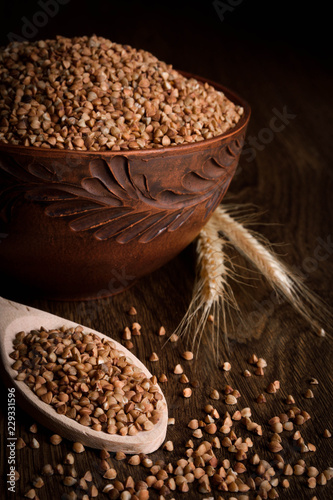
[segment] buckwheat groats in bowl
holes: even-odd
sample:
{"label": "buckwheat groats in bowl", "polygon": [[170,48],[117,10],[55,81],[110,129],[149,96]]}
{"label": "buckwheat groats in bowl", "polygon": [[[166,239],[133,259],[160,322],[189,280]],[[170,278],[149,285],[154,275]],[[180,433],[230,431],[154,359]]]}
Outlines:
{"label": "buckwheat groats in bowl", "polygon": [[119,293],[169,261],[193,241],[228,189],[239,160],[250,115],[250,108],[244,100],[222,85],[177,71],[148,52],[112,42],[98,36],[69,38],[59,36],[55,39],[30,42],[13,42],[0,50],[0,233],[6,235],[0,246],[0,271],[4,282],[25,292],[60,299],[91,299]]}
{"label": "buckwheat groats in bowl", "polygon": [[131,150],[172,146],[210,139],[225,132],[238,122],[243,113],[243,108],[233,103],[221,92],[208,83],[204,83],[194,78],[187,78],[148,52],[119,44],[98,36],[67,38],[59,36],[55,39],[30,42],[13,42],[0,51],[0,141],[7,144],[86,151]]}

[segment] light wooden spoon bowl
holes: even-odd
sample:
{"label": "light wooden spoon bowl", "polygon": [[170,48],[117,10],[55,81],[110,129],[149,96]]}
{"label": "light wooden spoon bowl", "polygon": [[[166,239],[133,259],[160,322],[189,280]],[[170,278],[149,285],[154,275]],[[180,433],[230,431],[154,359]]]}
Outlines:
{"label": "light wooden spoon bowl", "polygon": [[[14,360],[8,356],[14,350],[12,343],[17,333],[21,331],[29,332],[33,329],[39,329],[43,327],[48,330],[64,326],[68,328],[78,326],[78,324],[60,317],[25,305],[10,301],[0,297],[0,366],[2,376],[8,387],[15,388],[15,394],[17,403],[38,422],[63,437],[73,441],[78,441],[86,446],[99,449],[106,449],[114,452],[121,451],[127,454],[150,453],[156,450],[163,443],[166,433],[168,414],[165,398],[161,390],[165,407],[160,420],[152,430],[139,432],[134,436],[111,435],[105,432],[97,431],[83,425],[68,417],[58,414],[53,407],[45,403],[22,381],[15,380],[17,373],[12,367]],[[147,378],[153,376],[141,361],[123,346],[110,337],[84,326],[84,332],[96,334],[114,342],[116,347],[133,363],[143,371]]]}

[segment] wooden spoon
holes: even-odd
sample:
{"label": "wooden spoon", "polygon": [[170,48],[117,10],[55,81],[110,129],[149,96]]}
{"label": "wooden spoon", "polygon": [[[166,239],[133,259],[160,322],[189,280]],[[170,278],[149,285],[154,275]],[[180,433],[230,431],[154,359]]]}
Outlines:
{"label": "wooden spoon", "polygon": [[[11,367],[14,361],[8,355],[14,350],[12,343],[17,333],[21,331],[30,332],[33,328],[38,330],[42,327],[48,330],[63,327],[76,327],[78,324],[55,315],[21,304],[0,297],[0,368],[8,387],[14,387],[16,400],[19,405],[37,421],[54,432],[72,441],[78,441],[87,446],[99,449],[106,449],[113,452],[120,451],[128,454],[145,453],[150,453],[154,451],[161,445],[165,438],[167,425],[168,413],[165,399],[161,391],[165,405],[165,409],[159,422],[150,431],[140,431],[137,435],[129,436],[111,435],[105,432],[97,431],[83,425],[68,417],[58,414],[53,407],[45,403],[22,381],[15,380],[17,372]],[[84,327],[84,332],[93,333],[114,342],[117,348],[125,354],[128,359],[143,371],[148,379],[152,376],[146,367],[129,351],[123,346],[109,337],[87,327]]]}

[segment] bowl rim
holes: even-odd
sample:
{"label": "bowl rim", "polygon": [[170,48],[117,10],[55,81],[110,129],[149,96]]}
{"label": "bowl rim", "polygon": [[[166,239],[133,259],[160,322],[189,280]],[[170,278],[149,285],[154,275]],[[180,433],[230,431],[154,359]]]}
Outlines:
{"label": "bowl rim", "polygon": [[4,143],[0,141],[0,152],[17,153],[39,156],[58,157],[79,156],[86,156],[99,157],[104,156],[108,157],[119,156],[132,157],[163,156],[166,154],[192,153],[206,148],[233,137],[247,127],[251,114],[251,108],[247,101],[242,98],[236,92],[221,84],[211,80],[179,69],[178,72],[187,78],[193,78],[204,83],[207,83],[212,86],[217,90],[223,92],[229,100],[243,108],[244,112],[237,124],[225,132],[210,139],[184,144],[159,148],[146,148],[138,150],[127,150],[113,151],[111,150],[99,151],[60,149],[18,145]]}

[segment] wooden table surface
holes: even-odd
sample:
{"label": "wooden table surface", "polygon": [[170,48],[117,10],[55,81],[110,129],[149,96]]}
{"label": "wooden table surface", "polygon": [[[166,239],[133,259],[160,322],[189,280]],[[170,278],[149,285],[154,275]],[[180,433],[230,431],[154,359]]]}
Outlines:
{"label": "wooden table surface", "polygon": [[[38,37],[55,36],[60,25],[65,35],[96,32],[117,41],[144,48],[179,68],[221,83],[235,90],[251,104],[252,112],[247,139],[237,172],[223,203],[253,203],[260,212],[256,228],[273,243],[281,244],[277,249],[285,261],[304,275],[305,283],[332,307],[333,244],[332,225],[333,220],[332,181],[333,172],[332,121],[332,82],[324,30],[314,37],[314,27],[325,20],[325,12],[320,19],[317,11],[283,11],[283,6],[263,13],[266,18],[264,25],[257,19],[260,9],[253,11],[246,1],[230,8],[221,21],[213,3],[199,2],[200,6],[185,1],[174,13],[175,1],[165,8],[149,5],[142,13],[138,3],[130,2],[125,28],[116,18],[127,14],[124,7],[114,4],[109,27],[104,17],[110,14],[109,2],[95,2],[98,14],[91,20],[91,2],[80,2],[79,24],[72,27],[69,20],[76,16],[78,4],[73,1],[61,7],[61,12],[38,32]],[[185,454],[185,444],[192,436],[187,424],[192,418],[204,419],[204,404],[213,403],[222,416],[229,409],[222,400],[211,402],[209,394],[213,387],[221,392],[227,383],[242,393],[236,408],[251,407],[255,420],[263,426],[264,436],[252,436],[254,444],[251,453],[257,452],[260,457],[272,462],[273,454],[267,450],[269,431],[268,418],[288,410],[285,397],[292,393],[298,407],[309,412],[312,418],[299,428],[305,441],[315,444],[317,452],[301,454],[291,439],[292,433],[283,432],[284,450],[282,454],[286,463],[295,464],[300,458],[322,471],[333,464],[332,449],[333,438],[325,439],[322,435],[325,429],[333,430],[332,336],[320,337],[313,334],[303,319],[286,302],[275,304],[268,285],[247,269],[243,270],[245,285],[232,285],[238,303],[248,321],[248,327],[239,330],[242,335],[230,340],[230,356],[220,342],[220,360],[231,362],[232,370],[226,374],[214,360],[214,351],[208,333],[204,334],[197,361],[182,361],[181,354],[191,336],[162,347],[165,339],[156,335],[162,324],[169,335],[177,326],[191,299],[195,268],[194,244],[175,259],[122,294],[97,301],[81,302],[56,302],[11,290],[9,284],[1,282],[1,295],[62,316],[120,339],[122,329],[133,321],[126,311],[134,305],[138,312],[136,319],[142,326],[142,336],[134,339],[134,352],[155,375],[167,374],[168,382],[162,385],[169,407],[169,416],[175,418],[176,424],[168,427],[167,438],[174,442],[175,450],[170,453],[161,449],[151,455],[153,461],[161,459],[174,464]],[[20,475],[15,494],[8,493],[5,482],[1,487],[0,497],[19,498],[30,488],[33,475],[39,473],[43,465],[62,463],[65,454],[71,450],[71,443],[65,440],[58,446],[49,445],[50,432],[39,425],[35,437],[29,430],[33,420],[16,407],[16,434],[28,442],[34,437],[41,443],[38,451],[27,447],[16,451],[16,468]],[[311,499],[315,494],[319,500],[333,498],[333,481],[312,491],[306,486],[306,477],[292,476],[289,490],[278,486],[279,498],[286,500]],[[80,477],[90,468],[96,486],[101,490],[106,481],[98,471],[98,452],[88,448],[84,454],[76,456],[75,465]],[[3,476],[8,472],[6,388],[1,386],[1,457]],[[45,486],[38,491],[39,500],[61,498],[72,489],[63,485],[60,476],[45,478]],[[177,363],[182,363],[189,380],[199,382],[190,399],[182,398],[182,385],[171,371]],[[254,370],[246,361],[253,352],[266,359],[268,366],[263,377],[244,378],[241,373],[246,369]],[[111,457],[121,481],[131,474],[136,480],[145,478],[150,473],[143,467],[116,461]],[[7,6],[10,21],[6,29],[18,33],[22,26],[21,16],[34,14],[21,6],[15,15],[14,6]],[[202,495],[192,486],[187,494],[175,492],[167,497],[195,499],[218,498],[218,492]],[[276,395],[266,394],[267,404],[257,404],[256,399],[273,380],[280,380],[281,388]],[[219,458],[232,458],[232,454],[224,448],[215,451]],[[235,433],[244,437],[249,434],[236,422]],[[154,350],[159,356],[158,363],[149,362],[148,357]],[[314,391],[314,399],[306,399],[303,394],[309,387]],[[244,260],[232,252],[236,263],[247,266]],[[309,386],[310,377],[318,378],[319,385]],[[152,490],[150,498],[158,498],[158,493]],[[225,500],[233,495],[222,493]]]}

